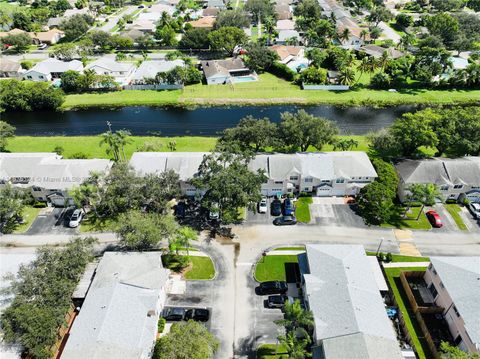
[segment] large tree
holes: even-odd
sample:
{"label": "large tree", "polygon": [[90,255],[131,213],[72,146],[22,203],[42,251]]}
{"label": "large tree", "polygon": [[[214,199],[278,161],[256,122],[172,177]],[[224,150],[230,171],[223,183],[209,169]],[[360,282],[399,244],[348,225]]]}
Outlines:
{"label": "large tree", "polygon": [[247,0],[245,6],[245,10],[251,13],[254,21],[258,22],[263,20],[270,16],[275,16],[274,5],[273,1],[267,0]]}
{"label": "large tree", "polygon": [[14,47],[15,51],[19,53],[24,52],[27,50],[32,43],[32,38],[26,33],[20,33],[18,34],[12,34],[5,36],[1,38],[1,43],[5,46],[10,46]]}
{"label": "large tree", "polygon": [[8,140],[9,139],[14,137],[16,128],[13,126],[4,121],[0,121],[0,152],[4,152],[6,149],[7,144]]}
{"label": "large tree", "polygon": [[61,22],[60,26],[60,30],[61,28],[65,33],[65,40],[72,41],[76,39],[85,34],[89,30],[91,25],[93,25],[94,20],[91,16],[87,15],[77,15],[79,14],[69,17]]}
{"label": "large tree", "polygon": [[249,69],[258,73],[268,71],[278,58],[277,54],[262,44],[257,42],[251,42],[246,46],[247,54],[245,62]]}
{"label": "large tree", "polygon": [[186,31],[179,43],[179,47],[183,49],[207,49],[210,45],[209,37],[208,36],[211,31],[210,29],[200,28],[193,28]]}
{"label": "large tree", "polygon": [[281,114],[280,135],[282,141],[286,147],[293,151],[300,149],[300,151],[307,151],[310,146],[314,146],[317,150],[321,150],[324,145],[332,142],[334,138],[338,133],[338,128],[332,121],[309,114],[305,110],[300,110],[295,113],[285,112]]}
{"label": "large tree", "polygon": [[202,203],[207,209],[212,209],[218,206],[221,221],[226,224],[230,223],[238,219],[238,209],[245,207],[254,208],[255,204],[261,199],[261,184],[265,182],[266,177],[262,171],[254,172],[247,167],[251,158],[244,154],[240,154],[225,152],[215,152],[205,156],[200,166],[197,175],[192,179],[192,183],[196,188],[206,191],[202,199]]}
{"label": "large tree", "polygon": [[231,27],[246,28],[250,26],[250,18],[248,14],[244,11],[240,9],[236,9],[232,10],[226,10],[220,11],[217,15],[216,20],[214,25],[214,29],[218,29],[222,27]]}
{"label": "large tree", "polygon": [[236,47],[243,45],[247,42],[247,37],[244,31],[237,27],[224,27],[213,31],[208,34],[208,39],[213,49],[219,51],[223,52],[229,55],[232,55]]}
{"label": "large tree", "polygon": [[0,233],[11,233],[15,228],[22,217],[22,213],[25,206],[25,192],[21,189],[15,187],[10,184],[6,184],[0,188]]}
{"label": "large tree", "polygon": [[219,342],[207,329],[203,324],[192,321],[187,322],[179,322],[172,325],[169,333],[159,339],[156,344],[153,355],[153,359],[211,359],[219,346]]}

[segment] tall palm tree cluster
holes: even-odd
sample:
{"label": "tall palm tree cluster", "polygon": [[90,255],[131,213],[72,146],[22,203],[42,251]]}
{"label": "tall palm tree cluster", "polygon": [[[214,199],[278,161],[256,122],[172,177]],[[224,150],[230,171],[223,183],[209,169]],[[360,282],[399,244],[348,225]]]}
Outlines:
{"label": "tall palm tree cluster", "polygon": [[303,308],[299,300],[296,300],[292,303],[286,301],[284,309],[284,319],[275,321],[275,324],[283,327],[285,331],[283,335],[279,335],[278,340],[285,348],[290,359],[301,359],[310,358],[311,356],[312,335],[314,326],[314,318],[312,312]]}
{"label": "tall palm tree cluster", "polygon": [[100,142],[100,146],[107,145],[106,153],[113,156],[115,162],[126,161],[127,159],[125,152],[125,146],[132,141],[128,137],[132,134],[127,130],[119,130],[114,132],[110,129],[101,135],[102,138]]}

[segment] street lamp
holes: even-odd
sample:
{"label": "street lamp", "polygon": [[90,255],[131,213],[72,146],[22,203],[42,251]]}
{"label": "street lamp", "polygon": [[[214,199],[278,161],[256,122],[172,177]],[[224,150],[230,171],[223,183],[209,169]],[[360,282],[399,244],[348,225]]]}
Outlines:
{"label": "street lamp", "polygon": [[381,237],[380,243],[378,247],[376,252],[376,256],[378,256],[380,249],[384,240],[384,237]]}

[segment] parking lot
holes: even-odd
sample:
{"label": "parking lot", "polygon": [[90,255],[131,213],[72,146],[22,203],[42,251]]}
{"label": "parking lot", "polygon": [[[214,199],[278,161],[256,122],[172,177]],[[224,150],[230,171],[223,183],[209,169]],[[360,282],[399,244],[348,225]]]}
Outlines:
{"label": "parking lot", "polygon": [[71,215],[75,209],[71,208],[59,208],[47,207],[39,214],[30,227],[26,233],[30,235],[39,234],[75,234],[77,230],[68,226]]}
{"label": "parking lot", "polygon": [[[429,209],[434,209],[439,215],[442,221],[443,226],[440,228],[435,228],[432,230],[439,232],[448,232],[459,231],[458,227],[455,222],[451,216],[442,204],[437,204],[432,207],[425,208],[425,212]],[[480,227],[479,222],[475,219],[470,211],[465,207],[461,207],[462,209],[460,215],[463,221],[467,227],[469,231],[474,232],[480,232]]]}

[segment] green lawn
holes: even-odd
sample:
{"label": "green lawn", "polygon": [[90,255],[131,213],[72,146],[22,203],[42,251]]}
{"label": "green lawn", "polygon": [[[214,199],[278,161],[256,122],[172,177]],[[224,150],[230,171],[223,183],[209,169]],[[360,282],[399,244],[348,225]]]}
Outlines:
{"label": "green lawn", "polygon": [[[167,91],[142,91],[138,90],[91,94],[81,94],[67,95],[66,100],[62,107],[64,109],[97,106],[109,106],[156,105],[182,105],[186,106],[197,105],[259,104],[334,104],[346,106],[363,105],[378,105],[382,106],[404,104],[479,104],[480,90],[421,90],[415,89],[392,92],[384,90],[374,90],[366,88],[360,88],[348,91],[303,91],[296,85],[268,73],[260,74],[260,81],[230,85],[210,85],[198,84],[186,86],[183,90]],[[364,74],[360,78],[359,83],[368,84],[370,80],[370,75]]]}
{"label": "green lawn", "polygon": [[186,272],[184,276],[188,280],[209,280],[214,278],[215,272],[214,266],[212,261],[210,257],[190,256],[189,258],[192,265],[192,268]]}
{"label": "green lawn", "polygon": [[26,206],[23,211],[22,213],[22,217],[24,221],[24,223],[18,225],[13,232],[14,233],[23,233],[27,231],[29,229],[33,222],[37,217],[41,209],[41,208],[34,207],[30,206]]}
{"label": "green lawn", "polygon": [[425,214],[424,213],[420,214],[418,221],[416,219],[422,207],[411,207],[405,218],[403,216],[406,208],[399,206],[396,209],[396,214],[393,219],[388,222],[381,225],[382,227],[389,228],[396,227],[394,228],[407,229],[424,230],[428,230],[432,228]]}
{"label": "green lawn", "polygon": [[296,246],[294,247],[279,247],[272,250],[274,251],[305,251],[305,247],[303,246]]}
{"label": "green lawn", "polygon": [[80,233],[99,232],[109,231],[113,231],[115,228],[117,224],[116,220],[114,219],[109,218],[104,220],[100,220],[92,221],[92,217],[90,217],[87,215],[80,225],[79,228]]}
{"label": "green lawn", "polygon": [[259,359],[287,359],[289,358],[288,354],[284,345],[280,344],[279,345],[273,344],[264,344],[260,346],[259,346],[257,350],[257,353],[256,358]]}
{"label": "green lawn", "polygon": [[[431,258],[427,257],[409,256],[408,256],[396,254],[392,254],[392,262],[429,262]],[[377,252],[372,252],[368,251],[366,252],[368,256],[375,256]]]}
{"label": "green lawn", "polygon": [[311,219],[309,205],[313,202],[312,197],[300,197],[296,202],[295,214],[298,221],[301,222],[305,223],[309,223]]}
{"label": "green lawn", "polygon": [[385,268],[387,279],[391,287],[399,308],[404,317],[407,329],[412,338],[412,343],[415,348],[420,359],[430,358],[428,346],[426,342],[422,337],[421,331],[418,323],[412,311],[409,307],[409,303],[400,281],[399,277],[401,271],[425,271],[425,268],[417,267],[410,267],[406,268]]}
{"label": "green lawn", "polygon": [[277,280],[284,281],[286,280],[285,263],[298,263],[298,257],[295,255],[268,255],[263,257],[257,262],[254,277],[258,282],[271,281]]}
{"label": "green lawn", "polygon": [[459,205],[457,204],[445,204],[444,206],[454,220],[457,226],[460,230],[467,230],[467,227],[463,221],[462,217],[460,215],[461,209]]}

